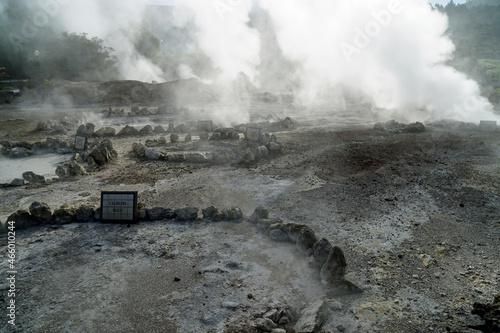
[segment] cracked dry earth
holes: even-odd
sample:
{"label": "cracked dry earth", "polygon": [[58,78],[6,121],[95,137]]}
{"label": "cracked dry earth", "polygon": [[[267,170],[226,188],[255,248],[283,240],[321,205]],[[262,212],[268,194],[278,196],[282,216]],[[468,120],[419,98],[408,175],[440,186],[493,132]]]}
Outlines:
{"label": "cracked dry earth", "polygon": [[[147,207],[240,207],[248,217],[258,205],[269,209],[270,217],[310,226],[317,235],[342,248],[348,264],[346,278],[362,289],[363,293],[333,297],[321,283],[309,260],[290,244],[272,242],[249,222],[215,222],[201,221],[186,223],[167,221],[143,222],[132,226],[92,223],[37,227],[17,232],[17,332],[258,332],[253,324],[268,308],[289,305],[299,312],[322,297],[329,300],[330,308],[323,332],[445,332],[466,323],[474,302],[488,303],[499,293],[500,161],[500,133],[452,131],[430,126],[421,134],[395,134],[373,131],[371,126],[333,127],[302,121],[295,130],[276,133],[285,148],[283,155],[247,166],[196,164],[174,164],[163,161],[141,161],[130,153],[135,138],[112,139],[120,157],[103,169],[75,181],[55,182],[43,187],[0,188],[2,222],[17,209],[27,209],[33,201],[46,202],[53,210],[61,205],[99,205],[101,190],[139,191],[139,201]],[[0,131],[14,141],[18,128],[2,125]],[[1,281],[0,306],[5,311],[8,285]],[[1,331],[14,332],[2,319]],[[6,235],[1,239],[2,253],[6,253]],[[22,127],[35,127],[29,120]],[[293,332],[293,324],[286,331]]]}

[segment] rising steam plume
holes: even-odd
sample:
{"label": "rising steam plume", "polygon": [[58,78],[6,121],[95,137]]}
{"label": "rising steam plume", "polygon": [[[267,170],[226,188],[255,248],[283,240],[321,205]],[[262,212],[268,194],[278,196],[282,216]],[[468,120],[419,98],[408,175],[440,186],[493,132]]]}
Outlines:
{"label": "rising steam plume", "polygon": [[[500,119],[493,112],[493,107],[480,93],[479,84],[444,63],[453,57],[454,46],[445,34],[448,22],[446,16],[432,9],[426,0],[292,0],[188,0],[176,2],[172,10],[173,16],[165,19],[164,27],[184,28],[186,49],[199,49],[212,61],[207,65],[217,69],[218,76],[208,78],[190,68],[188,64],[181,64],[178,71],[182,78],[197,77],[222,89],[222,102],[230,102],[235,95],[234,82],[240,80],[242,75],[257,88],[273,92],[293,91],[297,100],[313,109],[328,104],[334,110],[345,107],[344,99],[346,95],[359,97],[370,102],[377,107],[391,110],[407,120],[425,120],[447,118],[468,121],[477,121],[481,119]],[[122,73],[126,79],[166,81],[172,78],[152,61],[137,53],[132,42],[133,29],[142,21],[145,8],[152,1],[140,0],[72,0],[61,6],[61,12],[57,19],[65,31],[85,32],[104,39],[106,44],[114,48],[119,59]]]}

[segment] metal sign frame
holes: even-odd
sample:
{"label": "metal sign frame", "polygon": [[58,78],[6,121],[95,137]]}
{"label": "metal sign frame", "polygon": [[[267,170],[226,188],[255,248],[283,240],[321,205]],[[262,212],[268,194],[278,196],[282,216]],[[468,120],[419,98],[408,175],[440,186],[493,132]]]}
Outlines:
{"label": "metal sign frame", "polygon": [[137,214],[138,210],[137,205],[137,200],[138,192],[129,192],[107,191],[102,191],[101,194],[101,215],[100,213],[101,222],[118,223],[137,223]]}
{"label": "metal sign frame", "polygon": [[211,120],[208,120],[204,121],[198,121],[198,131],[201,132],[212,132],[213,130],[213,123]]}
{"label": "metal sign frame", "polygon": [[252,127],[248,127],[246,128],[245,137],[247,140],[256,142],[260,141],[262,133],[262,129],[260,128]]}
{"label": "metal sign frame", "polygon": [[87,138],[86,136],[82,136],[76,135],[75,138],[74,148],[78,150],[85,150],[87,143]]}

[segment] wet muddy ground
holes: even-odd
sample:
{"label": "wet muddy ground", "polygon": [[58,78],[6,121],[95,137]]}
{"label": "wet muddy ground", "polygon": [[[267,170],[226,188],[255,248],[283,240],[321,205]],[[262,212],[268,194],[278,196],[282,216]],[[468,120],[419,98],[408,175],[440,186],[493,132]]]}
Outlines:
{"label": "wet muddy ground", "polygon": [[[317,235],[342,248],[347,260],[347,278],[364,291],[358,295],[330,296],[306,258],[291,245],[271,242],[249,222],[145,222],[132,226],[90,223],[35,227],[17,233],[17,332],[252,332],[255,319],[270,307],[289,305],[300,311],[318,299],[328,298],[331,312],[323,326],[324,332],[445,332],[470,320],[468,316],[474,302],[490,302],[500,289],[500,133],[454,130],[440,126],[427,126],[427,132],[415,134],[396,134],[372,130],[375,117],[306,115],[290,112],[289,117],[297,120],[298,126],[292,130],[275,133],[285,149],[282,155],[247,165],[170,163],[165,161],[139,160],[131,151],[132,143],[161,136],[112,138],[118,158],[100,170],[74,181],[56,181],[44,186],[27,186],[0,189],[0,216],[3,223],[13,211],[28,208],[33,201],[46,202],[53,210],[62,205],[78,206],[88,204],[99,207],[101,190],[139,191],[139,201],[147,207],[239,207],[248,217],[258,205],[269,209],[271,217],[310,226]],[[1,109],[0,136],[3,141],[42,140],[48,133],[31,132],[39,119],[52,119],[68,113],[81,113],[96,123],[100,119],[96,110],[56,110],[52,115],[35,110]],[[5,281],[1,285],[0,306],[5,309],[8,286]],[[14,331],[2,320],[2,331]],[[1,241],[3,254],[6,247],[5,234]],[[140,124],[155,120],[141,119]]]}

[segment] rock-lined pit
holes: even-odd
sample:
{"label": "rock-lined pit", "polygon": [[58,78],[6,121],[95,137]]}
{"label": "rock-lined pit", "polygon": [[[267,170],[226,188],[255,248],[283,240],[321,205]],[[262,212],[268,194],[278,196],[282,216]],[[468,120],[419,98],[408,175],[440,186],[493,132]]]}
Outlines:
{"label": "rock-lined pit", "polygon": [[[372,126],[333,126],[324,115],[316,117],[297,117],[297,126],[292,130],[262,129],[275,136],[284,149],[280,154],[247,164],[175,162],[139,158],[132,150],[133,144],[159,141],[152,149],[167,152],[175,147],[170,141],[170,134],[180,135],[177,147],[184,149],[196,142],[218,148],[227,145],[239,153],[243,137],[233,141],[202,141],[194,131],[189,142],[184,140],[189,133],[159,133],[158,125],[168,132],[168,123],[189,125],[188,119],[169,119],[161,123],[140,120],[137,132],[150,124],[154,132],[127,136],[109,136],[117,155],[106,164],[81,177],[2,189],[1,221],[17,210],[28,210],[34,201],[46,202],[61,221],[67,221],[62,207],[99,207],[100,191],[137,191],[149,220],[136,225],[112,225],[88,222],[38,226],[18,232],[18,318],[22,330],[33,332],[59,331],[86,332],[90,331],[257,332],[265,327],[293,332],[301,317],[314,308],[310,323],[317,321],[325,332],[461,331],[476,318],[470,317],[474,302],[487,304],[498,294],[500,186],[498,132],[481,132],[477,126],[450,122],[425,124],[426,132],[408,133],[374,130]],[[272,217],[260,223],[224,221],[175,222],[151,221],[167,213],[160,208],[239,207],[243,215],[250,215],[259,205],[268,208]],[[2,117],[25,119],[12,122],[0,122],[1,140],[12,142],[44,142],[51,130],[31,132],[41,119],[26,116],[25,110],[2,110]],[[326,287],[321,281],[330,279],[316,264],[315,258],[325,258],[328,245],[322,238],[343,251],[347,265],[345,279],[364,292]],[[318,235],[315,243],[325,245],[305,255],[291,241],[289,230],[295,225],[304,225]],[[115,135],[125,126],[119,118],[108,118],[116,122]],[[342,271],[338,260],[330,266],[333,271]],[[79,209],[80,219],[90,215],[86,209]],[[71,131],[57,139],[64,140],[77,133]],[[43,215],[43,208],[36,206],[33,211]]]}

